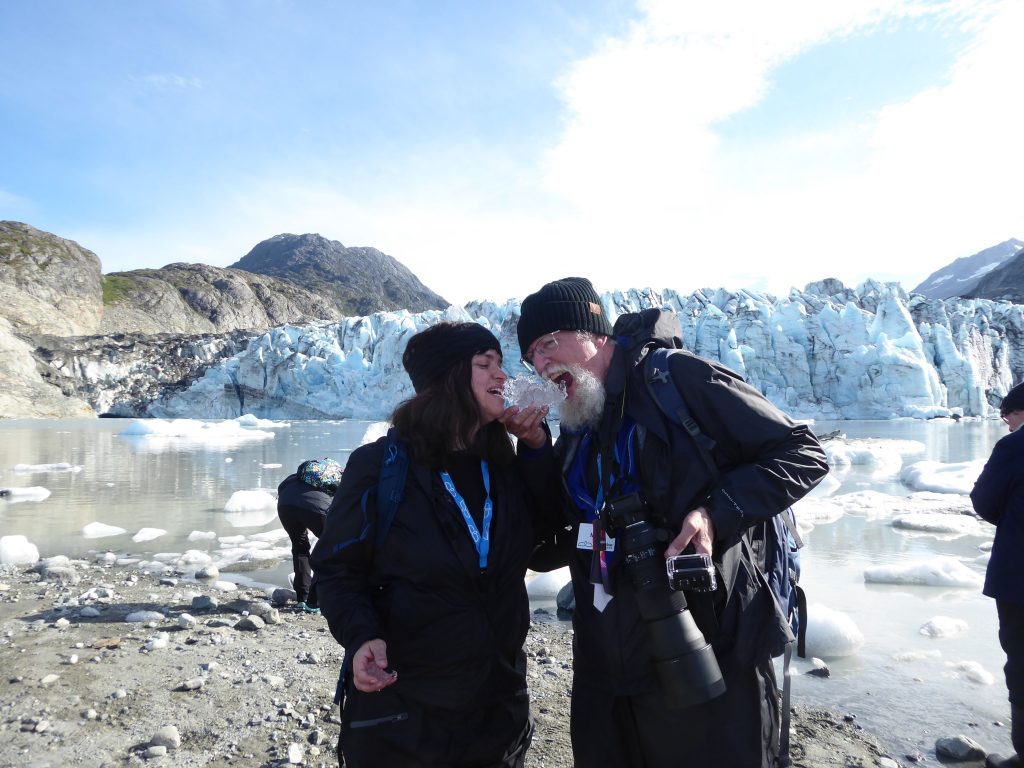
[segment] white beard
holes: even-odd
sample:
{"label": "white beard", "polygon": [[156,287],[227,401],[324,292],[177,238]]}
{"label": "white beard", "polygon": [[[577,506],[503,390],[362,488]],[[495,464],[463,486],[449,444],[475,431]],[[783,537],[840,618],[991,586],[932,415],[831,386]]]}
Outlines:
{"label": "white beard", "polygon": [[557,406],[560,424],[573,431],[586,426],[595,427],[599,425],[604,408],[606,397],[603,382],[592,373],[581,366],[566,366],[565,368],[553,373],[555,377],[564,372],[569,372],[574,380],[574,391],[572,397]]}

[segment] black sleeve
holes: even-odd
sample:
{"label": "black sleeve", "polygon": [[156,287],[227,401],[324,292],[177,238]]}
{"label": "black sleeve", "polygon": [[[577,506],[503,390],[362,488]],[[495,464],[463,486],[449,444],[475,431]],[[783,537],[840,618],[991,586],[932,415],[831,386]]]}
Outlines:
{"label": "black sleeve", "polygon": [[1018,474],[1019,460],[1011,444],[1011,434],[998,441],[976,482],[970,494],[974,509],[980,517],[990,523],[998,525],[1012,490],[1018,484]]}
{"label": "black sleeve", "polygon": [[369,593],[369,579],[373,563],[374,531],[376,516],[375,487],[377,483],[384,442],[383,438],[376,443],[360,447],[351,454],[339,487],[328,511],[324,530],[313,551],[310,560],[317,586],[319,605],[333,635],[346,649],[355,650],[368,640],[380,637],[379,623]]}
{"label": "black sleeve", "polygon": [[717,539],[730,539],[749,526],[778,514],[808,493],[829,472],[826,455],[818,440],[806,425],[795,423],[754,388],[730,371],[693,356],[673,355],[671,359],[673,379],[702,430],[716,441],[722,463],[719,486],[711,493],[712,515]]}
{"label": "black sleeve", "polygon": [[520,441],[517,446],[519,471],[525,487],[527,501],[530,506],[535,548],[528,566],[531,570],[542,572],[551,571],[568,564],[571,547],[567,548],[571,533],[567,528],[563,507],[563,499],[560,467],[550,439],[550,432],[545,422],[544,426],[550,440],[540,449],[531,449]]}

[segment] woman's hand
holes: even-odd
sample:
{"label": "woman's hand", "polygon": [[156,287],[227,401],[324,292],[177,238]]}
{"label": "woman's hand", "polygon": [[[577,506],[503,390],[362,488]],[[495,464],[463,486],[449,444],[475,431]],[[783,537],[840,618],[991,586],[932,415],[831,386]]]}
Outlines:
{"label": "woman's hand", "polygon": [[506,409],[498,419],[506,428],[508,432],[532,449],[542,448],[549,440],[549,436],[541,426],[549,411],[547,407],[530,406],[521,409],[515,405]]}
{"label": "woman's hand", "polygon": [[386,643],[383,639],[377,638],[366,642],[357,650],[353,658],[353,682],[358,691],[367,693],[377,692],[397,681],[397,672],[387,672],[388,661],[387,656]]}

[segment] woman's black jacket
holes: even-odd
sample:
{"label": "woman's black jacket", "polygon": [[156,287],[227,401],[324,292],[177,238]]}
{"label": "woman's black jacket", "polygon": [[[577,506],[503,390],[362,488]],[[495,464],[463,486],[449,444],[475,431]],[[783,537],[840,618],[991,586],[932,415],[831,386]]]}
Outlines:
{"label": "woman's black jacket", "polygon": [[481,572],[475,548],[461,514],[435,472],[411,462],[402,501],[382,546],[374,552],[376,508],[371,491],[376,485],[385,443],[385,438],[353,451],[327,517],[326,527],[310,558],[319,588],[319,604],[335,638],[352,654],[367,640],[380,637],[386,642],[390,668],[398,672],[396,690],[409,700],[444,709],[459,710],[506,699],[525,689],[525,659],[522,649],[529,626],[529,608],[524,579],[538,528],[532,521],[530,501],[531,463],[517,458],[505,467],[490,465],[491,495],[494,505],[487,570]]}

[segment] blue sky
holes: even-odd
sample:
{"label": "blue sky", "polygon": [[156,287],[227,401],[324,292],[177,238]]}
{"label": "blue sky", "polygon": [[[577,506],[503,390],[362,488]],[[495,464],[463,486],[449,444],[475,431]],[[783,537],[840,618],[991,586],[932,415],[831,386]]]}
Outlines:
{"label": "blue sky", "polygon": [[164,0],[10,0],[0,4],[0,153],[0,219],[20,220],[96,251],[106,272],[192,261],[225,267],[276,233],[316,232],[350,246],[373,246],[395,257],[448,300],[520,298],[548,280],[572,274],[591,276],[598,289],[744,287],[781,293],[828,276],[855,285],[870,277],[914,286],[939,267],[1012,237],[1024,238],[1024,70],[1019,56],[1024,4],[1016,0],[901,2],[894,0],[721,0],[713,4],[657,0],[362,2],[314,0]]}

